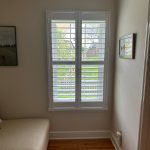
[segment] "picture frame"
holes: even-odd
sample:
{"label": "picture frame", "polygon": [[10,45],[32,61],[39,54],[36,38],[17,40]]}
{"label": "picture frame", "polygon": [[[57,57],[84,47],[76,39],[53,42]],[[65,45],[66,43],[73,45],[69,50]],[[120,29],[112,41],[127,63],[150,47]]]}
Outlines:
{"label": "picture frame", "polygon": [[16,66],[18,65],[17,50],[16,33],[16,26],[0,26],[0,66]]}
{"label": "picture frame", "polygon": [[136,41],[136,33],[130,33],[132,34],[128,34],[123,36],[119,39],[119,54],[120,58],[129,59],[135,59],[135,55]]}

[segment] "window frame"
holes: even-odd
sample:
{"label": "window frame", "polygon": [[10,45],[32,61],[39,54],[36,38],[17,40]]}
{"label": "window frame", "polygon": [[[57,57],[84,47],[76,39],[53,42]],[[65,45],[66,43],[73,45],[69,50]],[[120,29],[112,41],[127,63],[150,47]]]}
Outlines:
{"label": "window frame", "polygon": [[[47,30],[46,28],[47,38],[47,46],[48,66],[48,88],[49,108],[48,106],[49,111],[58,110],[107,110],[108,108],[108,76],[109,72],[108,68],[109,62],[109,47],[110,21],[110,12],[108,11],[72,11],[68,12],[62,11],[51,11],[47,10],[46,13],[46,22]],[[104,66],[104,77],[103,98],[103,102],[81,102],[81,91],[80,93],[81,88],[81,67],[82,63],[86,65],[87,63],[81,61],[81,51],[80,51],[82,43],[82,20],[105,20],[106,22],[106,29],[105,50],[105,57],[103,62]],[[53,70],[52,65],[53,67],[52,54],[52,39],[51,34],[52,36],[51,29],[51,20],[54,20],[52,19],[57,20],[66,20],[75,20],[75,28],[78,29],[75,33],[76,37],[75,39],[76,47],[75,46],[76,54],[75,61],[71,61],[67,63],[69,64],[74,64],[76,69],[75,76],[75,102],[53,102]],[[80,80],[76,80],[76,78],[79,78]],[[64,63],[65,65],[65,61],[61,61]]]}

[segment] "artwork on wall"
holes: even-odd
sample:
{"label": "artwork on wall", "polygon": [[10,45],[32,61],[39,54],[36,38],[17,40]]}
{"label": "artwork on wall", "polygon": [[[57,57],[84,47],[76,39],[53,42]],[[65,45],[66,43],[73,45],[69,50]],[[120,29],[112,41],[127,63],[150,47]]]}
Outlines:
{"label": "artwork on wall", "polygon": [[0,26],[0,66],[16,66],[18,64],[17,59],[17,51],[16,36],[16,27],[14,26]]}
{"label": "artwork on wall", "polygon": [[135,57],[135,53],[136,39],[136,34],[134,33],[130,34],[129,34],[121,37],[119,41],[119,55],[121,58],[130,59],[134,59]]}

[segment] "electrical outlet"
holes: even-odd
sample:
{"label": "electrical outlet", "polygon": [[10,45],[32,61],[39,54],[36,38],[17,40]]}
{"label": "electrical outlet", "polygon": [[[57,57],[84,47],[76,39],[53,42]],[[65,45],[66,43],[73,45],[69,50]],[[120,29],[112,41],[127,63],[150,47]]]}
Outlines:
{"label": "electrical outlet", "polygon": [[122,144],[122,132],[120,131],[116,131],[116,135],[117,141],[120,147]]}

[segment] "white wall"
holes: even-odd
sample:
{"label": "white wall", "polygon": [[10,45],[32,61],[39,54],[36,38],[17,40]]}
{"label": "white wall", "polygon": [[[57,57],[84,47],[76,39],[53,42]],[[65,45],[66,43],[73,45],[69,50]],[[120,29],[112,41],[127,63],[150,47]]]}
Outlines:
{"label": "white wall", "polygon": [[[112,115],[111,111],[113,72],[114,53],[115,25],[115,10],[116,4],[115,0],[23,0],[16,0],[10,1],[6,0],[0,2],[0,25],[15,25],[17,28],[17,39],[19,66],[15,67],[0,67],[0,115],[6,119],[11,118],[34,117],[48,117],[51,121],[51,131],[62,131],[105,130],[109,130],[111,127],[111,121]],[[111,54],[109,70],[110,70],[109,99],[109,110],[100,112],[90,111],[83,112],[79,111],[78,112],[74,111],[60,112],[48,112],[47,72],[46,40],[45,9],[54,10],[108,10],[112,11],[111,19],[111,23],[110,54]]]}
{"label": "white wall", "polygon": [[[129,33],[137,33],[136,55],[136,59],[134,60],[130,60],[120,59],[118,56],[118,50],[117,48],[116,61],[115,82],[115,86],[114,109],[114,116],[113,129],[114,133],[117,130],[121,130],[123,135],[123,141],[122,146],[123,150],[137,150],[138,142],[139,125],[140,115],[140,109],[142,97],[142,83],[144,67],[145,40],[146,31],[146,27],[148,11],[148,0],[120,0],[119,4],[118,19],[118,33],[117,38],[118,38],[123,35]],[[118,46],[118,41],[117,44]]]}

